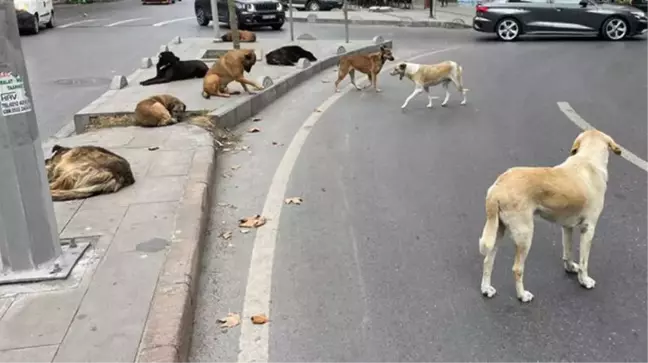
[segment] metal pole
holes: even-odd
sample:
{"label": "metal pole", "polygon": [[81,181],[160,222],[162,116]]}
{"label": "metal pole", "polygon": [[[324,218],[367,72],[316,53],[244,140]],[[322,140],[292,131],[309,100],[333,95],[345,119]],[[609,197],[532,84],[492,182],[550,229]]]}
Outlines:
{"label": "metal pole", "polygon": [[215,40],[220,41],[219,17],[218,12],[217,0],[210,0],[211,11],[212,19],[212,25],[213,27]]}
{"label": "metal pole", "polygon": [[348,17],[348,0],[344,0],[343,5],[344,20],[345,30],[345,42],[348,43],[349,43],[349,36]]}
{"label": "metal pole", "polygon": [[238,20],[236,12],[235,4],[235,0],[227,0],[228,4],[228,12],[230,27],[232,33],[233,49],[240,49],[240,35],[238,29]]}
{"label": "metal pole", "polygon": [[434,19],[435,17],[435,3],[434,5],[435,0],[428,0],[430,1],[429,12],[429,17]]}
{"label": "metal pole", "polygon": [[293,5],[292,0],[289,0],[289,17],[290,33],[291,41],[294,41],[294,36],[293,17]]}
{"label": "metal pole", "polygon": [[44,162],[44,157],[36,118],[30,98],[31,92],[19,34],[13,1],[0,0],[0,195],[0,283],[23,281],[26,274],[33,276],[43,272],[53,271],[54,264],[63,253],[58,237],[57,227]]}

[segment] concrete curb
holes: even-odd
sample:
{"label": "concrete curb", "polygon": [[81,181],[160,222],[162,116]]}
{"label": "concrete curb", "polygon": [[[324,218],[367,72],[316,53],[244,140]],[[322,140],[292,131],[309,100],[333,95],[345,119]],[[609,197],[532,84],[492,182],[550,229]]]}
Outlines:
{"label": "concrete curb", "polygon": [[175,228],[171,246],[157,283],[140,345],[136,362],[185,362],[188,358],[195,306],[195,300],[203,242],[207,226],[211,204],[210,187],[213,182],[213,175],[216,156],[216,148],[212,146],[198,148],[194,154],[183,198],[180,203],[175,220]]}
{"label": "concrete curb", "polygon": [[[432,20],[417,20],[417,21],[407,18],[408,19],[388,20],[377,20],[355,19],[349,19],[349,24],[356,25],[379,25],[388,26],[411,27],[428,27],[435,28],[458,29],[469,29],[473,27],[469,24],[453,22]],[[333,19],[315,18],[311,17],[309,18],[293,18],[294,22],[304,22],[330,24],[344,24],[344,19]]]}

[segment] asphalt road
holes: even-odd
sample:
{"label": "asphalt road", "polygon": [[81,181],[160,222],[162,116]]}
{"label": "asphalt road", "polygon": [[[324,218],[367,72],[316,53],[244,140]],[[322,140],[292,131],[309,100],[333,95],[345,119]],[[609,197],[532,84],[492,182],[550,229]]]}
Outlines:
{"label": "asphalt road", "polygon": [[[454,92],[446,109],[437,98],[435,109],[427,109],[424,94],[413,100],[405,114],[399,108],[413,86],[383,73],[379,80],[383,93],[350,91],[321,113],[316,124],[301,126],[332,93],[333,71],[309,81],[263,112],[255,125],[263,132],[243,135],[242,143],[250,147],[249,152],[225,153],[218,162],[222,178],[217,185],[210,240],[205,253],[192,344],[192,361],[236,361],[240,347],[249,343],[268,353],[271,361],[646,361],[647,172],[616,155],[611,155],[606,206],[599,221],[590,258],[590,274],[597,282],[595,289],[587,291],[562,270],[560,228],[538,220],[525,274],[525,287],[536,295],[532,303],[525,305],[516,300],[511,269],[513,246],[508,238],[501,244],[492,281],[499,293],[491,300],[484,299],[479,292],[482,262],[477,243],[484,223],[484,195],[498,174],[513,166],[551,166],[563,161],[580,129],[561,112],[556,102],[568,102],[579,115],[645,160],[647,148],[646,39],[622,43],[558,39],[523,41],[511,45],[476,38],[470,33],[455,33],[453,41],[413,39],[405,44],[396,42],[395,56],[404,57],[423,48],[428,51],[459,47],[416,59],[425,64],[451,58],[463,65],[469,104],[460,107],[460,96]],[[259,291],[247,291],[259,298],[269,289],[269,312],[271,320],[264,328],[219,330],[216,320],[230,312],[243,312],[250,272]],[[235,220],[262,212],[265,201],[302,196],[303,205],[284,205],[279,219],[248,234],[239,233]],[[286,165],[278,166],[297,130],[310,130],[283,189],[273,189]],[[250,263],[254,245],[265,259]],[[226,230],[235,232],[230,241],[217,237]],[[276,238],[268,242],[272,234],[261,229],[277,227]],[[258,332],[268,328],[268,339]],[[442,98],[442,88],[432,91]],[[262,268],[271,261],[269,272]]]}
{"label": "asphalt road", "polygon": [[[138,0],[124,0],[116,2],[81,5],[59,5],[55,6],[56,29],[43,29],[38,35],[22,35],[22,44],[28,68],[35,106],[42,138],[47,139],[71,121],[74,114],[106,91],[113,76],[120,74],[128,76],[138,67],[141,58],[156,55],[161,44],[166,44],[175,36],[189,37],[212,36],[214,31],[209,27],[200,27],[195,20],[192,0],[187,0],[171,5],[142,5]],[[386,27],[351,27],[351,39],[370,39],[378,33],[399,40],[415,42],[435,34],[449,42],[459,39],[456,31],[427,31],[423,29],[400,30]],[[344,39],[343,27],[336,25],[324,25],[295,23],[295,36],[307,32],[321,39]],[[291,38],[287,26],[281,31],[259,30],[259,39]]]}

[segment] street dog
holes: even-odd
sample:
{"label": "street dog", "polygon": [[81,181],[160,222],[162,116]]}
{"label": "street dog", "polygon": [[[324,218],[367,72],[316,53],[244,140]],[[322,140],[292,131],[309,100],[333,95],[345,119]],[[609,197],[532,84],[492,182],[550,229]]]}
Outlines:
{"label": "street dog", "polygon": [[[513,268],[517,298],[524,303],[533,300],[533,294],[525,290],[523,282],[525,261],[532,243],[534,227],[534,215],[561,226],[563,251],[562,256],[563,266],[567,273],[577,273],[579,282],[585,289],[592,289],[595,285],[595,280],[590,277],[588,271],[589,254],[597,222],[604,206],[604,198],[607,186],[609,150],[618,155],[622,152],[621,148],[609,135],[597,130],[588,130],[579,134],[575,140],[571,149],[571,155],[562,163],[553,167],[513,167],[501,174],[487,192],[485,203],[486,220],[479,242],[480,253],[484,256],[481,289],[482,294],[490,299],[497,292],[491,284],[491,278],[498,241],[508,231],[515,244],[516,250]],[[572,258],[572,233],[575,228],[580,231],[580,257],[578,265]]]}
{"label": "street dog", "polygon": [[297,45],[288,45],[276,49],[270,52],[266,56],[266,63],[270,65],[278,65],[293,66],[297,63],[300,58],[305,58],[312,62],[317,61],[317,58],[310,52]]}
{"label": "street dog", "polygon": [[135,183],[135,179],[128,161],[122,157],[101,147],[93,146],[82,146],[70,148],[54,144],[52,151],[53,155],[45,161],[50,190],[53,201],[62,201],[87,198],[96,195],[116,192],[125,187]]}
{"label": "street dog", "polygon": [[433,108],[433,99],[438,97],[431,96],[428,89],[441,83],[445,91],[445,99],[440,106],[446,106],[450,96],[449,89],[449,84],[453,83],[458,90],[464,96],[461,105],[465,105],[467,101],[466,96],[467,89],[463,87],[462,76],[462,67],[453,61],[445,61],[440,63],[431,65],[406,62],[400,63],[389,73],[393,76],[398,75],[401,81],[405,76],[415,84],[415,89],[406,99],[401,108],[405,109],[411,99],[423,91],[427,93],[429,102],[426,107]]}
{"label": "street dog", "polygon": [[174,81],[191,79],[196,78],[203,78],[207,72],[209,68],[205,63],[199,60],[191,60],[181,61],[172,51],[164,51],[159,54],[156,66],[156,76],[152,78],[140,82],[140,85],[147,86],[157,84],[168,83]]}
{"label": "street dog", "polygon": [[338,78],[335,83],[335,91],[339,93],[339,83],[349,74],[352,85],[358,90],[362,90],[355,84],[355,70],[363,73],[367,75],[376,92],[381,92],[377,85],[377,78],[384,64],[387,60],[394,61],[391,49],[384,46],[381,46],[379,51],[374,53],[344,56],[340,58],[338,73]]}
{"label": "street dog", "polygon": [[[256,35],[254,32],[242,30],[239,30],[239,41],[242,42],[256,42]],[[220,37],[223,42],[232,42],[233,40],[233,36],[232,31],[229,31]]]}
{"label": "street dog", "polygon": [[135,125],[145,127],[151,127],[166,126],[178,123],[186,110],[186,105],[176,97],[168,94],[162,94],[149,97],[141,101],[136,105],[135,112]]}
{"label": "street dog", "polygon": [[209,70],[203,80],[203,97],[208,99],[211,96],[228,97],[232,94],[238,94],[241,92],[230,92],[227,88],[228,84],[234,81],[239,82],[245,91],[251,94],[247,86],[248,84],[258,90],[263,90],[262,86],[253,81],[249,80],[244,77],[244,72],[250,73],[253,66],[256,62],[256,56],[254,50],[250,49],[235,49],[229,51],[220,58]]}

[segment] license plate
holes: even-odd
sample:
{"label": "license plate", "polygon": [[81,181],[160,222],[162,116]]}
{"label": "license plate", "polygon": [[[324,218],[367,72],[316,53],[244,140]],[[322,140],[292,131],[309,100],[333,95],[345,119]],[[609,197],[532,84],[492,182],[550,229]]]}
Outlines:
{"label": "license plate", "polygon": [[262,15],[262,19],[273,19],[277,16],[273,15]]}

